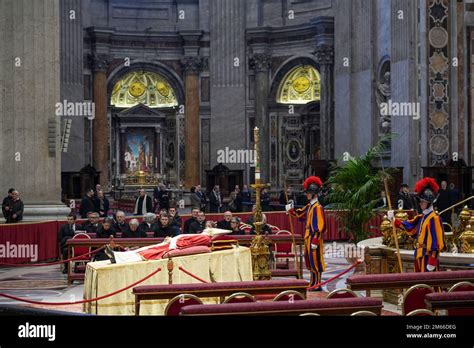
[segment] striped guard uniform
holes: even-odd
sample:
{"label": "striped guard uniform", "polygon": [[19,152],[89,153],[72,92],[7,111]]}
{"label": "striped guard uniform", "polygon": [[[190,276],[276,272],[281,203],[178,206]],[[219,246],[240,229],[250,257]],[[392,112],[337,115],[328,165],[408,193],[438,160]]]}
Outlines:
{"label": "striped guard uniform", "polygon": [[[305,249],[305,259],[306,267],[310,270],[311,276],[311,281],[310,286],[313,286],[321,282],[321,273],[324,272],[326,267],[324,259],[324,248],[322,236],[326,229],[325,216],[324,210],[317,200],[315,202],[307,204],[305,207],[295,210],[293,214],[300,219],[306,218],[304,237]],[[312,249],[311,244],[319,245],[317,249]]]}
{"label": "striped guard uniform", "polygon": [[412,235],[416,235],[416,246],[414,254],[415,258],[415,272],[428,272],[427,266],[430,257],[436,259],[435,271],[439,271],[439,262],[438,258],[439,254],[444,247],[444,232],[442,218],[431,209],[425,213],[416,216],[412,219],[397,224],[407,231],[408,234]]}

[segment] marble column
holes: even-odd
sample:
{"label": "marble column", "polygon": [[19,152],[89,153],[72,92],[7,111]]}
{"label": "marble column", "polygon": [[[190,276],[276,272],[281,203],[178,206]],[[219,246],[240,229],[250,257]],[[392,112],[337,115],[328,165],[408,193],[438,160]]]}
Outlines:
{"label": "marble column", "polygon": [[5,191],[12,186],[17,189],[25,205],[24,221],[61,218],[70,211],[61,201],[61,171],[60,134],[59,130],[60,116],[56,114],[56,103],[60,102],[59,0],[1,0],[0,5],[0,166],[2,172],[0,179],[0,188]]}
{"label": "marble column", "polygon": [[317,47],[314,53],[319,64],[320,68],[321,88],[320,111],[320,147],[321,159],[326,160],[330,160],[334,158],[334,123],[333,100],[333,75],[334,53],[334,49],[332,46],[323,44]]}
{"label": "marble column", "polygon": [[93,69],[94,73],[93,78],[93,100],[95,104],[95,117],[93,123],[93,165],[97,171],[101,172],[100,177],[100,184],[105,188],[109,187],[109,158],[108,154],[109,138],[109,129],[107,117],[107,76],[106,72],[109,63],[106,55],[93,55]]}
{"label": "marble column", "polygon": [[250,67],[255,73],[255,126],[259,128],[260,132],[260,157],[261,179],[261,183],[269,183],[270,177],[270,151],[269,126],[268,106],[269,80],[269,70],[271,66],[271,55],[264,53],[256,53],[250,59]]}
{"label": "marble column", "polygon": [[202,67],[202,62],[201,57],[183,57],[182,64],[185,76],[185,127],[184,131],[185,135],[185,187],[189,188],[201,183],[200,176],[200,122],[199,81],[199,73]]}

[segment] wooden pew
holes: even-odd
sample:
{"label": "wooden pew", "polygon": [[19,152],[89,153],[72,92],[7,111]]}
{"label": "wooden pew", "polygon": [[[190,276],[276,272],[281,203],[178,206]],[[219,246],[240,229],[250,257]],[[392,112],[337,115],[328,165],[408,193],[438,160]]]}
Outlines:
{"label": "wooden pew", "polygon": [[474,291],[460,291],[458,292],[451,292],[435,293],[427,294],[425,298],[425,302],[427,305],[427,309],[434,311],[437,310],[463,310],[461,314],[461,311],[456,311],[456,315],[462,315],[470,316],[474,315]]}
{"label": "wooden pew", "polygon": [[305,300],[290,302],[262,302],[244,303],[226,304],[194,305],[186,306],[181,309],[180,315],[187,316],[214,316],[218,315],[233,316],[250,316],[255,315],[259,316],[268,315],[278,316],[285,315],[298,315],[306,313],[316,313],[320,315],[348,315],[360,311],[370,311],[377,315],[381,315],[382,301],[378,299],[368,298],[346,298],[342,299]]}
{"label": "wooden pew", "polygon": [[234,282],[201,283],[183,284],[160,285],[140,286],[133,288],[132,292],[135,296],[135,315],[139,315],[140,307],[140,302],[146,300],[154,300],[171,299],[183,293],[194,295],[201,298],[210,297],[220,297],[222,302],[224,298],[238,292],[245,292],[252,295],[271,294],[278,294],[286,290],[294,290],[300,292],[305,299],[306,297],[306,289],[310,284],[305,280],[287,279],[289,280],[274,280],[256,281]]}
{"label": "wooden pew", "polygon": [[404,289],[419,284],[424,284],[435,287],[449,287],[461,281],[474,282],[474,270],[461,270],[459,271],[448,271],[417,273],[399,273],[364,275],[356,275],[348,277],[346,280],[347,287],[352,290],[372,290],[395,289]]}

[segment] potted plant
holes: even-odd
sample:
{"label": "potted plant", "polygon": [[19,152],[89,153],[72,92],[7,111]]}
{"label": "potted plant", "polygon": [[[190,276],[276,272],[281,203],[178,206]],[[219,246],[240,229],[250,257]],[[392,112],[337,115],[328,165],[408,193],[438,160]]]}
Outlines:
{"label": "potted plant", "polygon": [[370,233],[369,228],[369,222],[377,213],[375,208],[380,198],[380,193],[384,187],[384,180],[391,180],[390,171],[379,170],[372,165],[374,161],[380,159],[385,150],[386,138],[382,138],[375,146],[369,149],[365,155],[358,157],[351,157],[341,166],[333,168],[327,182],[330,187],[329,192],[324,201],[329,204],[324,208],[336,209],[336,216],[341,222],[345,230],[350,236],[352,242],[357,243],[369,237]]}

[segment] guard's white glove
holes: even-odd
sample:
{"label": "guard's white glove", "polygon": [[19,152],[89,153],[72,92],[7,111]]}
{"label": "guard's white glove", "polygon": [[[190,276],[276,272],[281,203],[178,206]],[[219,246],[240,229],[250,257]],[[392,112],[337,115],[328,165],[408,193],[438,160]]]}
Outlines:
{"label": "guard's white glove", "polygon": [[293,200],[290,200],[286,206],[285,204],[285,208],[286,212],[290,212],[289,211],[294,209],[294,204]]}
{"label": "guard's white glove", "polygon": [[427,270],[431,272],[432,271],[434,271],[436,267],[432,265],[427,265]]}
{"label": "guard's white glove", "polygon": [[319,246],[315,244],[311,244],[311,249],[316,250],[318,247]]}
{"label": "guard's white glove", "polygon": [[388,210],[387,213],[387,218],[392,222],[394,219],[394,210]]}

